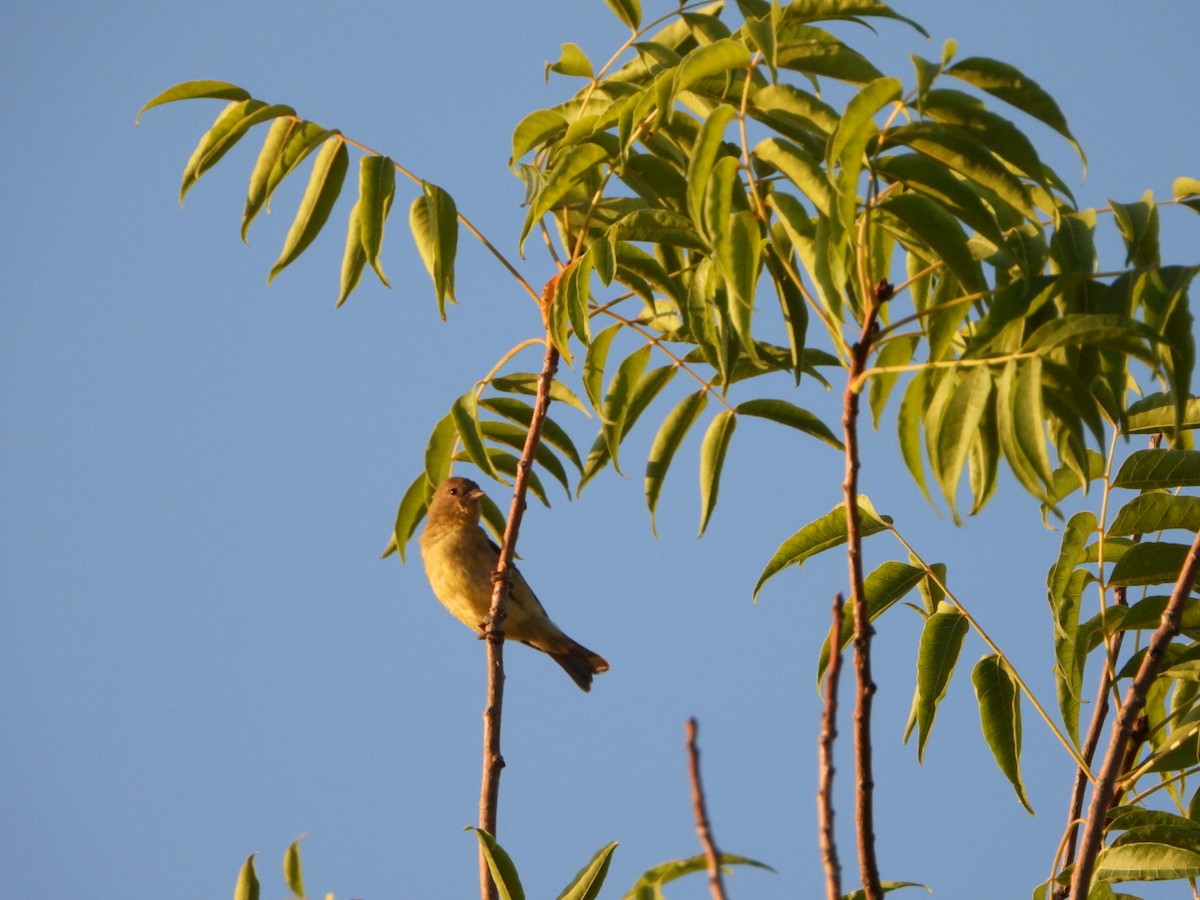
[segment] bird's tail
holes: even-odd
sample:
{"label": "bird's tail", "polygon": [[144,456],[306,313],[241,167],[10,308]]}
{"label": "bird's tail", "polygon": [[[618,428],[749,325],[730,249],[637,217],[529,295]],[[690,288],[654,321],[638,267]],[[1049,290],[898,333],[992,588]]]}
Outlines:
{"label": "bird's tail", "polygon": [[609,663],[604,658],[568,638],[570,646],[562,650],[546,651],[551,658],[560,665],[581,689],[586,692],[590,690],[594,675],[603,673],[609,669]]}

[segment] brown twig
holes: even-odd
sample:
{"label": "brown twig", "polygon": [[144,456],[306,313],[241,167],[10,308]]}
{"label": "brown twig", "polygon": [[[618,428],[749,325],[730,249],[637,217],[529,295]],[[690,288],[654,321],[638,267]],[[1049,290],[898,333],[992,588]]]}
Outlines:
{"label": "brown twig", "polygon": [[725,900],[725,894],[719,854],[712,835],[699,770],[699,751],[696,740],[697,730],[697,720],[693,717],[688,719],[685,729],[689,776],[691,787],[693,810],[698,836],[706,857],[710,890],[714,900]]}
{"label": "brown twig", "polygon": [[875,287],[867,302],[860,339],[852,346],[843,409],[843,423],[846,466],[843,487],[847,524],[847,553],[855,631],[854,641],[857,700],[854,718],[854,741],[856,765],[856,785],[855,806],[860,875],[865,900],[882,900],[883,893],[878,870],[873,823],[873,777],[871,751],[871,706],[876,687],[872,679],[870,661],[870,639],[873,631],[865,598],[861,542],[861,525],[857,501],[858,496],[859,445],[857,428],[860,395],[856,386],[868,363],[880,308],[892,295],[892,285],[883,279]]}
{"label": "brown twig", "polygon": [[[546,349],[541,372],[538,379],[533,413],[514,481],[513,495],[500,554],[493,576],[494,589],[489,614],[483,625],[483,636],[486,642],[488,679],[487,698],[483,714],[483,762],[479,808],[479,828],[495,837],[496,831],[500,777],[504,762],[501,752],[501,729],[504,680],[503,660],[504,622],[515,547],[524,511],[528,480],[550,401],[550,389],[560,356],[550,340],[547,326]],[[480,886],[482,900],[497,900],[498,892],[481,848],[480,857]],[[549,301],[553,298],[558,276],[556,275],[545,285],[540,302],[544,324]]]}
{"label": "brown twig", "polygon": [[841,665],[841,626],[844,602],[843,596],[839,592],[833,602],[829,661],[826,671],[825,697],[819,746],[818,822],[819,826],[819,840],[825,877],[827,900],[838,900],[841,896],[841,869],[836,846],[834,828],[833,784],[834,773],[833,752],[837,733],[836,722],[837,688]]}
{"label": "brown twig", "polygon": [[1132,735],[1144,707],[1148,690],[1156,676],[1167,647],[1180,631],[1183,606],[1200,571],[1200,533],[1197,533],[1165,609],[1159,626],[1150,638],[1145,655],[1113,723],[1109,744],[1092,796],[1078,857],[1071,883],[1071,899],[1085,900],[1089,892],[1096,860],[1102,841],[1107,817]]}
{"label": "brown twig", "polygon": [[[1090,767],[1109,709],[1109,695],[1115,676],[1115,671],[1123,640],[1123,632],[1118,631],[1107,646],[1105,666],[1101,674],[1092,717],[1081,751],[1082,758]],[[1062,866],[1068,869],[1074,862],[1078,847],[1076,840],[1081,819],[1084,796],[1090,770],[1080,767],[1076,770],[1069,807],[1066,832],[1064,837],[1065,849]],[[1127,589],[1123,586],[1114,588],[1115,606],[1127,606]],[[1057,885],[1052,895],[1055,900],[1065,900],[1069,889],[1067,885]],[[1161,445],[1162,433],[1155,433],[1149,440],[1150,449],[1158,449]],[[1139,543],[1143,537],[1140,533],[1131,536],[1132,543]]]}

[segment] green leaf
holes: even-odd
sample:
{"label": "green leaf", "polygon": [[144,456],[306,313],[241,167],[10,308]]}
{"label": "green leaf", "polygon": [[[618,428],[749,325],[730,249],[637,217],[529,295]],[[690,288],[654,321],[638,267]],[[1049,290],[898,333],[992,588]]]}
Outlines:
{"label": "green leaf", "polygon": [[1125,243],[1127,252],[1125,264],[1140,267],[1160,265],[1159,242],[1159,222],[1158,207],[1154,200],[1153,191],[1146,191],[1140,201],[1128,204],[1119,203],[1110,199],[1109,205],[1113,212],[1115,221]]}
{"label": "green leaf", "polygon": [[[754,589],[753,595],[755,599],[764,583],[783,569],[794,565],[799,567],[809,558],[846,542],[847,532],[845,505],[840,503],[829,513],[811,522],[784,541],[764,569]],[[882,517],[877,513],[867,497],[860,494],[858,498],[861,537],[866,537],[889,528],[893,520],[889,517]]]}
{"label": "green leaf", "polygon": [[484,444],[484,436],[478,416],[477,398],[474,390],[470,390],[455,401],[451,408],[450,414],[467,457],[487,475],[493,478],[498,477],[491,464],[490,458]]}
{"label": "green leaf", "polygon": [[253,99],[247,99],[227,105],[218,116],[211,128],[203,135],[185,167],[180,188],[180,200],[181,206],[187,193],[199,178],[222,158],[253,126],[274,118],[294,115],[295,110],[288,106],[272,105]]}
{"label": "green leaf", "polygon": [[917,685],[914,700],[915,721],[918,734],[918,762],[922,762],[924,750],[933,726],[938,707],[945,695],[969,627],[966,616],[956,608],[946,605],[926,619],[919,643],[917,666]]}
{"label": "green leaf", "polygon": [[990,375],[984,367],[974,367],[963,373],[936,422],[927,423],[929,441],[936,442],[936,453],[931,453],[931,464],[944,494],[957,520],[955,493],[972,444],[979,439],[979,428],[987,404],[991,395],[992,383]]}
{"label": "green leaf", "polygon": [[1081,147],[1069,130],[1065,117],[1053,98],[1034,81],[1009,64],[985,57],[969,57],[945,69],[945,72],[995,96],[1012,106],[1041,121],[1070,141],[1086,167],[1086,157]]}
{"label": "green leaf", "polygon": [[898,436],[902,457],[914,480],[928,502],[933,502],[926,483],[920,437],[922,418],[928,403],[927,394],[929,383],[928,370],[917,372],[906,389],[899,408],[897,420]]}
{"label": "green leaf", "polygon": [[878,207],[898,218],[908,230],[938,256],[962,284],[967,293],[984,292],[988,287],[979,262],[974,258],[965,233],[954,216],[941,204],[919,194],[903,193],[887,197]]}
{"label": "green leaf", "polygon": [[389,286],[378,258],[382,245],[385,223],[393,202],[395,190],[395,167],[391,159],[385,156],[365,155],[360,159],[359,188],[360,232],[366,260],[372,267],[384,285]]}
{"label": "green leaf", "polygon": [[1159,490],[1200,485],[1200,451],[1170,449],[1166,450],[1139,450],[1129,455],[1122,464],[1113,482],[1114,487],[1142,490]]}
{"label": "green leaf", "polygon": [[580,870],[559,896],[557,900],[597,900],[607,874],[613,853],[618,843],[614,841],[599,849],[584,868]]}
{"label": "green leaf", "polygon": [[585,142],[571,148],[564,153],[547,173],[545,180],[531,201],[529,210],[518,241],[518,252],[523,252],[524,241],[536,223],[561,202],[575,185],[608,158],[608,152],[597,143]]}
{"label": "green leaf", "polygon": [[1016,680],[1005,661],[998,654],[990,654],[979,661],[971,674],[979,706],[982,731],[1000,769],[1013,786],[1020,802],[1033,815],[1033,811],[1027,799],[1020,772],[1021,730],[1020,697]]}
{"label": "green leaf", "polygon": [[268,284],[310,245],[326,222],[341,189],[348,167],[348,155],[344,139],[338,135],[326,141],[316,155],[309,181],[292,224],[286,237],[280,257],[273,266],[268,277]]}
{"label": "green leaf", "polygon": [[634,351],[621,363],[609,384],[600,410],[601,432],[615,471],[620,473],[618,453],[634,390],[650,358],[651,345],[646,344]]}
{"label": "green leaf", "polygon": [[[503,397],[488,397],[480,400],[479,405],[520,425],[527,431],[531,425],[533,412],[532,406],[518,399]],[[566,431],[547,415],[542,424],[542,440],[562,453],[578,470],[582,471],[582,463],[577,449]]]}
{"label": "green leaf", "polygon": [[234,892],[234,900],[259,900],[260,886],[255,871],[254,858],[257,854],[252,852],[240,869]]}
{"label": "green leaf", "polygon": [[696,230],[702,234],[711,234],[705,216],[705,198],[714,165],[722,148],[724,131],[736,113],[731,105],[721,104],[713,109],[705,119],[695,139],[687,170],[687,191],[688,211]]}
{"label": "green leaf", "polygon": [[898,14],[889,6],[879,0],[793,0],[785,8],[785,16],[789,19],[804,22],[835,19],[844,19],[856,22],[859,18],[884,18],[905,23],[926,38],[930,38],[928,32],[916,21]]}
{"label": "green leaf", "polygon": [[439,312],[442,319],[446,318],[445,306],[446,302],[457,303],[454,290],[454,268],[458,238],[458,215],[454,199],[441,188],[428,182],[422,182],[422,195],[413,200],[409,217],[410,229],[425,266],[434,283]]}
{"label": "green leaf", "polygon": [[939,208],[951,214],[976,231],[997,248],[1005,247],[1004,236],[996,220],[995,214],[984,204],[979,195],[949,169],[933,159],[920,153],[905,153],[880,157],[875,162],[875,170],[893,183],[899,182],[912,190],[932,199]]}
{"label": "green leaf", "polygon": [[[869,621],[873,621],[902,599],[916,586],[920,585],[926,574],[924,569],[895,561],[886,561],[864,578],[864,592]],[[853,602],[843,604],[838,652],[843,651],[855,637],[855,625]],[[831,634],[827,634],[820,651],[818,660],[817,681],[819,686],[830,661],[830,640]]]}
{"label": "green leaf", "polygon": [[552,142],[566,131],[568,124],[566,119],[556,110],[542,109],[530,113],[519,122],[513,133],[511,165],[515,163],[531,150]]}
{"label": "green leaf", "polygon": [[830,139],[826,160],[827,170],[832,173],[836,165],[839,170],[835,180],[837,202],[830,215],[831,243],[837,252],[853,228],[859,192],[859,178],[863,169],[864,153],[868,143],[879,131],[873,117],[885,106],[900,99],[902,84],[897,78],[887,77],[874,80],[857,93],[847,104],[839,126]]}
{"label": "green leaf", "polygon": [[451,470],[454,448],[457,442],[457,431],[452,414],[447,413],[435,426],[426,445],[424,457],[425,473],[432,490],[441,484],[449,475]]}
{"label": "green leaf", "polygon": [[731,70],[749,67],[751,60],[750,50],[743,42],[732,38],[724,38],[698,47],[686,54],[675,71],[672,87],[672,97],[680,92],[686,90],[703,78],[723,74]]}
{"label": "green leaf", "polygon": [[564,42],[561,46],[561,56],[555,63],[547,64],[546,75],[547,80],[551,71],[568,76],[575,76],[593,79],[593,68],[587,56],[577,44]]}
{"label": "green leaf", "polygon": [[700,465],[699,469],[700,485],[701,513],[699,535],[704,533],[717,500],[721,473],[729,444],[737,423],[736,415],[730,410],[726,409],[718,413],[713,419],[705,433],[700,451]]}
{"label": "green leaf", "polygon": [[360,202],[356,201],[352,207],[348,219],[347,234],[341,269],[339,294],[334,308],[340,307],[359,283],[367,260],[363,247],[359,214]]}
{"label": "green leaf", "polygon": [[880,150],[903,144],[952,169],[971,181],[993,192],[1019,214],[1033,221],[1036,217],[1028,188],[985,148],[959,130],[939,123],[925,121],[901,125],[891,129],[882,137]]}
{"label": "green leaf", "polygon": [[[924,888],[928,893],[933,893],[932,889],[928,886],[920,883],[909,882],[881,881],[880,884],[884,894],[900,889],[911,887],[915,887]],[[859,889],[843,895],[841,900],[866,900],[866,891],[863,889]]]}
{"label": "green leaf", "polygon": [[[506,422],[499,422],[491,420],[480,420],[480,429],[484,437],[490,440],[508,445],[522,454],[527,435],[527,430]],[[539,466],[551,474],[563,487],[569,498],[571,491],[565,469],[548,445],[548,441],[539,441],[535,448],[535,459]]]}
{"label": "green leaf", "polygon": [[424,517],[434,489],[423,471],[410,485],[401,499],[397,512],[392,534],[381,558],[385,558],[394,552],[398,552],[402,562],[406,563],[406,546],[416,531],[417,526]]}
{"label": "green leaf", "polygon": [[293,171],[316,147],[335,133],[314,123],[285,117],[276,119],[271,125],[251,175],[242,218],[241,237],[244,243],[247,239],[249,225],[261,210],[268,205],[275,190],[285,177]]}
{"label": "green leaf", "polygon": [[604,0],[622,22],[628,26],[636,33],[640,26],[642,13],[640,0]]}
{"label": "green leaf", "polygon": [[1086,637],[1078,627],[1083,587],[1093,578],[1088,571],[1077,567],[1088,560],[1087,545],[1096,535],[1098,524],[1095,514],[1089,511],[1081,511],[1072,516],[1063,530],[1058,559],[1048,574],[1048,597],[1053,619],[1054,671],[1058,703],[1068,734],[1075,743],[1079,743],[1079,718],[1084,666],[1088,649]]}
{"label": "green leaf", "polygon": [[622,326],[617,323],[606,328],[594,336],[588,346],[584,361],[582,379],[586,394],[594,409],[600,412],[603,400],[602,391],[604,373],[610,348],[613,340]]}
{"label": "green leaf", "polygon": [[1110,587],[1175,583],[1178,579],[1190,549],[1189,545],[1160,541],[1155,543],[1139,543],[1128,548],[1114,566],[1108,581]]}
{"label": "green leaf", "polygon": [[761,268],[761,254],[763,243],[754,214],[747,209],[733,213],[729,218],[727,231],[716,239],[716,260],[730,292],[728,314],[738,338],[748,357],[752,360],[758,358],[751,323],[758,278]]}
{"label": "green leaf", "polygon": [[[514,373],[508,375],[494,377],[491,383],[494,389],[500,392],[535,396],[537,392],[538,375],[533,373]],[[574,392],[559,380],[555,379],[551,382],[549,393],[552,400],[565,403],[577,409],[590,419],[590,414],[584,404]]]}
{"label": "green leaf", "polygon": [[234,101],[250,100],[251,95],[242,88],[226,82],[210,80],[194,80],[177,84],[156,96],[145,104],[139,111],[136,118],[140,119],[141,115],[150,109],[160,105],[181,100],[204,98],[224,99]]}
{"label": "green leaf", "polygon": [[754,156],[776,168],[794,184],[812,203],[821,214],[829,215],[834,196],[830,182],[819,160],[792,142],[772,137],[761,141],[753,150]]}
{"label": "green leaf", "polygon": [[1195,210],[1200,212],[1200,180],[1188,177],[1179,177],[1173,183],[1173,195],[1175,199]]}
{"label": "green leaf", "polygon": [[1146,493],[1134,498],[1121,508],[1107,532],[1111,536],[1145,534],[1168,529],[1182,529],[1194,533],[1200,530],[1200,497],[1185,495],[1175,495],[1163,493]]}
{"label": "green leaf", "polygon": [[465,830],[475,831],[476,836],[501,900],[524,900],[525,896],[515,865],[507,853],[496,841],[493,836],[483,830],[468,825]]}
{"label": "green leaf", "polygon": [[[643,900],[648,897],[657,900],[663,897],[661,886],[689,874],[707,870],[707,858],[701,854],[690,858],[664,862],[644,872],[622,900]],[[775,870],[763,863],[734,854],[719,853],[719,861],[722,867],[737,865],[746,865],[774,872]]]}
{"label": "green leaf", "polygon": [[787,401],[774,399],[752,399],[739,404],[734,410],[739,414],[764,418],[809,434],[841,451],[845,447],[828,426],[812,413]]}
{"label": "green leaf", "polygon": [[[857,84],[865,84],[880,77],[881,73],[864,57],[824,30],[795,22],[784,17],[777,29],[776,63],[779,67],[802,72],[812,76],[826,76]],[[786,14],[795,5],[790,3],[782,8]]]}
{"label": "green leaf", "polygon": [[648,458],[645,477],[645,494],[650,516],[652,532],[657,536],[655,521],[655,513],[667,472],[678,449],[687,433],[707,405],[707,391],[701,390],[686,397],[666,416],[653,441]]}
{"label": "green leaf", "polygon": [[[1154,393],[1146,396],[1131,404],[1127,411],[1127,419],[1123,434],[1146,434],[1169,431],[1176,426],[1176,405],[1174,395],[1166,393]],[[1200,398],[1190,396],[1185,399],[1181,426],[1188,429],[1200,428]]]}
{"label": "green leaf", "polygon": [[1152,841],[1143,841],[1106,847],[1097,856],[1094,878],[1101,882],[1146,881],[1171,880],[1200,877],[1200,855],[1193,836],[1191,847],[1176,846]]}
{"label": "green leaf", "polygon": [[301,863],[300,846],[299,846],[301,838],[297,838],[287,849],[284,856],[283,869],[285,880],[293,895],[302,900],[306,896],[304,886]]}

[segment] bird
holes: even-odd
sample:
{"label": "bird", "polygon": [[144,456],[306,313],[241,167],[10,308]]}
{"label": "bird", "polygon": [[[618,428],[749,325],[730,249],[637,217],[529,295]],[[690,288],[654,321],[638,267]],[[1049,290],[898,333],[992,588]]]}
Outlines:
{"label": "bird", "polygon": [[[482,636],[493,595],[493,576],[501,551],[480,525],[481,501],[486,493],[471,479],[456,476],[448,478],[434,491],[429,505],[426,524],[419,541],[426,574],[434,594],[452,615]],[[505,636],[548,654],[584,692],[590,691],[593,677],[610,669],[607,660],[568,637],[551,619],[519,570],[512,566],[506,620],[503,626]]]}

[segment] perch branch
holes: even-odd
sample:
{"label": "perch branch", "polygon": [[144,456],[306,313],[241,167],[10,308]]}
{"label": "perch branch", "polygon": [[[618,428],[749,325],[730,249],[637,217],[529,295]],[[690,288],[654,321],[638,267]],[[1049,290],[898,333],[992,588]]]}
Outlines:
{"label": "perch branch", "polygon": [[833,753],[837,732],[836,724],[837,688],[841,665],[841,626],[844,602],[840,593],[835,596],[832,609],[832,624],[830,634],[830,653],[826,676],[825,697],[819,746],[818,822],[819,826],[819,840],[825,877],[827,900],[838,900],[841,896],[841,869],[836,846],[834,828],[833,784],[834,773]]}
{"label": "perch branch", "polygon": [[708,879],[713,900],[725,900],[725,894],[719,854],[712,835],[699,771],[699,751],[696,740],[697,730],[697,720],[693,717],[686,722],[685,732],[688,755],[688,766],[694,814],[698,836],[707,861]]}

